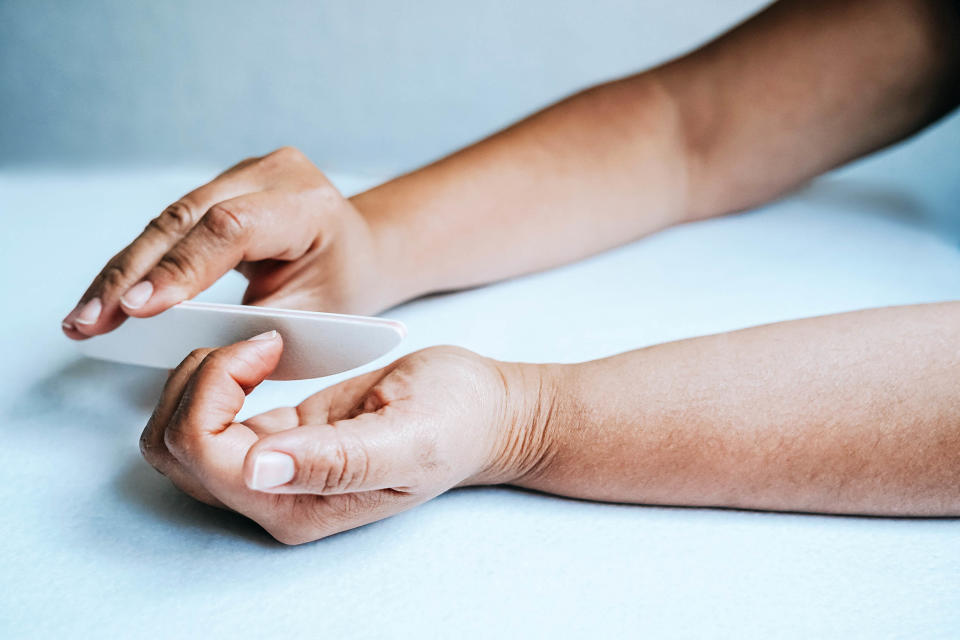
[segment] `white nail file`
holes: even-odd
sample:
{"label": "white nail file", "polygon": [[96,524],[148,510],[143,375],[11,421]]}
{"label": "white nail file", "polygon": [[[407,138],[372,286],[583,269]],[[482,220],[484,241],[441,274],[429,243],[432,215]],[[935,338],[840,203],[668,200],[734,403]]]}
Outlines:
{"label": "white nail file", "polygon": [[371,317],[226,304],[185,301],[151,318],[129,318],[116,330],[77,343],[80,351],[87,356],[116,362],[173,369],[193,350],[199,347],[218,347],[240,341],[270,330],[277,330],[283,338],[284,348],[280,361],[270,380],[295,380],[333,375],[364,365],[387,353],[403,339],[407,331],[401,322]]}

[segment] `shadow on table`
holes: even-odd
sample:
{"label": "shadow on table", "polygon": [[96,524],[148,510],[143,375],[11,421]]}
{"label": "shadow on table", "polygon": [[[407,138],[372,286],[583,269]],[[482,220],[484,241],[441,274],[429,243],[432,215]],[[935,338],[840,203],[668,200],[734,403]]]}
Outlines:
{"label": "shadow on table", "polygon": [[180,491],[166,478],[154,470],[143,460],[131,459],[116,477],[113,486],[118,498],[135,510],[140,518],[146,518],[153,524],[159,524],[196,534],[212,534],[217,536],[238,538],[268,548],[282,547],[256,523],[234,512],[209,506],[194,499]]}
{"label": "shadow on table", "polygon": [[[167,535],[152,535],[151,547],[153,551],[165,555],[183,550],[185,537],[206,537],[220,539],[225,542],[240,541],[265,549],[289,550],[293,548],[278,542],[256,523],[246,517],[231,511],[212,507],[196,500],[180,491],[167,479],[139,459],[131,459],[112,483],[117,498],[133,508],[139,518],[148,523],[151,528],[158,531],[166,530]],[[330,536],[314,544],[333,544],[336,540],[342,543],[353,537],[371,534],[376,530],[386,525],[387,521],[379,521]],[[389,519],[394,523],[402,518],[402,514]],[[304,549],[314,545],[306,545],[295,548]],[[143,552],[138,545],[138,554]]]}
{"label": "shadow on table", "polygon": [[867,212],[903,221],[918,222],[926,218],[923,204],[910,194],[900,189],[889,188],[872,182],[855,180],[848,178],[827,178],[814,181],[808,186],[797,192],[796,196],[806,201],[833,209],[847,209],[856,212]]}
{"label": "shadow on table", "polygon": [[167,373],[161,370],[111,363],[85,358],[80,358],[69,362],[36,381],[10,406],[9,415],[15,418],[29,418],[48,417],[52,414],[59,415],[74,425],[85,424],[128,426],[126,413],[140,415],[152,409],[160,395]]}

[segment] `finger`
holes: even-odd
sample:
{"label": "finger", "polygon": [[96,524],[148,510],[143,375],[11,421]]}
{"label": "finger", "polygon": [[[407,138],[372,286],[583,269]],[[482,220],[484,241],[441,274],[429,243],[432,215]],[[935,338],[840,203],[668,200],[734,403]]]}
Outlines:
{"label": "finger", "polygon": [[328,425],[308,425],[264,437],[257,441],[247,454],[243,469],[245,482],[251,489],[273,493],[307,493],[326,495],[371,491],[389,488],[401,491],[413,491],[424,477],[431,458],[415,430],[401,428],[394,416],[396,412],[388,409],[383,412],[363,414],[356,418]]}
{"label": "finger", "polygon": [[294,428],[300,425],[300,418],[296,407],[279,407],[244,420],[242,424],[246,425],[249,429],[259,436],[263,436],[289,429]]}
{"label": "finger", "polygon": [[295,407],[279,407],[244,420],[243,424],[260,437],[271,435],[307,424],[325,424],[355,415],[354,411],[362,398],[394,365],[385,367],[336,384],[312,395]]}
{"label": "finger", "polygon": [[179,366],[171,372],[165,385],[158,403],[140,438],[140,450],[145,460],[159,472],[169,478],[175,486],[196,499],[214,506],[223,507],[222,503],[206,490],[200,482],[186,471],[167,449],[163,441],[165,426],[178,406],[183,394],[186,383],[197,367],[212,349],[198,349],[190,353]]}
{"label": "finger", "polygon": [[243,404],[244,397],[275,368],[282,351],[282,340],[275,331],[215,350],[206,355],[185,384],[181,399],[164,433],[164,444],[185,472],[200,482],[204,490],[228,507],[244,514],[257,510],[250,503],[248,490],[241,480],[242,463],[247,451],[258,437],[244,425],[232,422]]}
{"label": "finger", "polygon": [[[171,454],[192,473],[207,484],[208,478],[223,470],[216,459],[212,463],[205,458],[212,448],[213,437],[226,431],[234,422],[234,418],[242,407],[246,395],[275,368],[282,351],[282,340],[275,330],[248,340],[211,351],[199,364],[185,385],[181,399],[164,432],[164,444]],[[216,495],[216,491],[208,485],[208,489]]]}
{"label": "finger", "polygon": [[[355,415],[355,411],[363,397],[394,365],[385,367],[336,384],[310,396],[295,408],[276,409],[243,422],[262,438],[307,424],[324,425]],[[293,488],[288,492],[296,492]]]}
{"label": "finger", "polygon": [[242,407],[246,395],[265,379],[275,368],[282,352],[282,339],[276,331],[271,331],[243,341],[213,350],[204,357],[185,386],[182,399],[167,428],[166,441],[170,450],[176,455],[176,451],[169,446],[171,438],[182,441],[192,446],[206,436],[216,435],[234,423],[234,419]]}
{"label": "finger", "polygon": [[[277,513],[248,514],[280,542],[292,545],[310,542],[387,518],[428,500],[432,495],[405,494],[389,490],[322,496],[284,496],[294,504],[292,517],[278,517]],[[277,498],[268,494],[260,494],[266,497]]]}
{"label": "finger", "polygon": [[[172,247],[190,231],[205,212],[219,201],[233,198],[257,188],[257,172],[232,170],[187,194],[169,206],[148,224],[141,234],[127,247],[110,259],[85,292],[77,306],[62,321],[63,330],[71,338],[80,339],[108,332],[121,324],[128,315],[121,309],[121,299],[160,259]],[[130,293],[135,297],[139,292]]]}
{"label": "finger", "polygon": [[179,466],[172,467],[169,473],[164,474],[176,488],[196,500],[204,503],[210,506],[222,509],[231,509],[206,489],[199,480],[187,472],[183,467]]}
{"label": "finger", "polygon": [[380,380],[396,367],[396,362],[384,367],[346,380],[322,390],[310,396],[298,405],[297,410],[303,425],[310,424],[326,424],[357,416],[356,409],[363,399]]}
{"label": "finger", "polygon": [[319,222],[316,204],[311,202],[311,194],[267,191],[254,193],[218,203],[209,209],[183,239],[171,248],[123,300],[123,310],[129,315],[139,317],[152,316],[201,292],[242,261],[257,261],[266,259],[293,260],[303,255],[316,239]]}
{"label": "finger", "polygon": [[[141,450],[146,458],[157,470],[166,475],[179,487],[195,497],[211,504],[220,503],[192,472],[167,447],[167,427],[180,410],[190,383],[209,357],[217,351],[227,351],[223,350],[203,349],[195,350],[178,366],[170,376],[157,407],[141,437]],[[283,345],[275,332],[247,342],[269,342],[278,354]]]}
{"label": "finger", "polygon": [[153,454],[159,451],[166,452],[166,448],[163,442],[163,436],[166,426],[180,403],[186,384],[204,359],[213,349],[207,348],[194,350],[171,372],[161,393],[161,397],[141,435],[140,444],[141,450],[151,463]]}

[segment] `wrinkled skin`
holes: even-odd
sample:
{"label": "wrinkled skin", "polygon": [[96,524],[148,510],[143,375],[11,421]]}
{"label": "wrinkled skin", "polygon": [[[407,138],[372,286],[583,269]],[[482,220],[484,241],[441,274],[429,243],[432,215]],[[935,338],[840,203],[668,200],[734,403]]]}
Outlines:
{"label": "wrinkled skin", "polygon": [[167,207],[133,242],[108,261],[62,324],[64,331],[70,338],[81,339],[108,332],[121,324],[128,316],[150,317],[203,291],[234,267],[250,280],[243,300],[244,304],[350,313],[374,312],[395,301],[381,267],[380,237],[364,217],[299,150],[284,147],[264,157],[245,160]]}
{"label": "wrinkled skin", "polygon": [[[147,461],[188,494],[211,505],[232,509],[255,520],[277,539],[288,544],[304,543],[392,515],[426,501],[454,486],[506,481],[521,473],[516,454],[526,421],[526,411],[512,403],[525,379],[515,369],[459,348],[437,347],[411,354],[388,366],[322,390],[295,407],[280,407],[241,422],[234,421],[246,395],[274,369],[282,351],[282,340],[276,333],[213,350],[196,350],[171,374],[161,399],[141,438],[141,449]],[[257,488],[256,457],[267,452],[282,452],[294,459],[293,478],[277,486]]]}

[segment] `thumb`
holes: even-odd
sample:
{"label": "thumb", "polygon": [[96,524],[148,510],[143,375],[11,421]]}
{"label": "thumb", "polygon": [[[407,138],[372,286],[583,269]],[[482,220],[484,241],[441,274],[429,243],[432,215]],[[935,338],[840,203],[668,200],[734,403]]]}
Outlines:
{"label": "thumb", "polygon": [[207,491],[226,505],[236,509],[243,501],[239,498],[246,490],[237,477],[246,453],[256,440],[255,434],[233,421],[243,404],[246,395],[274,369],[282,353],[282,340],[277,332],[271,331],[248,340],[210,351],[194,371],[183,392],[182,398],[164,433],[164,443],[170,452],[191,476],[200,480]]}
{"label": "thumb", "polygon": [[423,476],[423,472],[428,466],[422,455],[424,448],[418,438],[396,424],[395,414],[388,411],[383,413],[367,413],[352,419],[326,425],[308,425],[273,434],[260,439],[247,453],[244,463],[244,480],[249,488],[265,492],[331,495],[392,488],[403,491],[412,489]]}
{"label": "thumb", "polygon": [[275,369],[283,349],[282,339],[276,331],[271,331],[246,340],[210,351],[199,364],[186,385],[181,402],[167,430],[179,432],[187,439],[220,433],[231,424],[243,405],[245,397]]}

